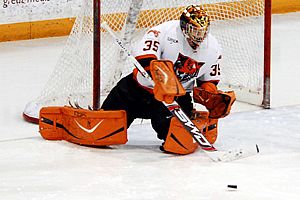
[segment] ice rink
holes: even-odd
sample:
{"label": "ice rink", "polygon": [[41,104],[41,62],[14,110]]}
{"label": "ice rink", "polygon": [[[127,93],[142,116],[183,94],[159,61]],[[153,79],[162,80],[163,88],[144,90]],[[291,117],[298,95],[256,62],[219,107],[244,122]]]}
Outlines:
{"label": "ice rink", "polygon": [[[41,138],[38,131],[38,126],[25,122],[21,116],[26,103],[38,96],[53,69],[65,43],[67,37],[0,43],[0,71],[1,75],[0,84],[1,105],[0,106],[0,199],[7,200],[85,200],[89,199],[110,200],[158,200],[162,199],[181,200],[300,200],[300,82],[299,78],[300,70],[299,61],[300,41],[299,37],[300,29],[300,12],[281,15],[273,15],[271,97],[271,110],[262,110],[257,107],[242,105],[236,105],[232,114],[225,118],[220,120],[219,137],[215,145],[220,150],[224,150],[240,148],[253,148],[256,143],[260,146],[260,154],[236,161],[224,163],[214,163],[200,150],[191,155],[183,156],[177,156],[161,153],[158,147],[161,143],[149,124],[133,125],[128,131],[129,141],[126,145],[103,149],[99,148],[89,148],[62,141],[46,141]],[[237,185],[237,190],[227,190],[228,183]]]}

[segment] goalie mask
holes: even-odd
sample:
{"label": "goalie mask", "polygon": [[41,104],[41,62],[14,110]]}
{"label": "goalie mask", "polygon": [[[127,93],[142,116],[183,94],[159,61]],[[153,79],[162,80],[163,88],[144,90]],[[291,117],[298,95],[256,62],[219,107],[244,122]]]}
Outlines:
{"label": "goalie mask", "polygon": [[192,42],[196,47],[200,45],[200,44],[205,38],[209,30],[210,21],[209,17],[202,7],[195,5],[189,5],[183,12],[180,18],[180,26],[183,33],[186,38],[188,39],[189,43]]}

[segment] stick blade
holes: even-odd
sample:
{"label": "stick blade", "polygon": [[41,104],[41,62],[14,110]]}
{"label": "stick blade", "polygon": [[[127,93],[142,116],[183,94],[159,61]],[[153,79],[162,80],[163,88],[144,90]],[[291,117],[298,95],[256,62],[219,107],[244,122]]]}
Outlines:
{"label": "stick blade", "polygon": [[256,143],[255,148],[247,149],[243,149],[229,150],[225,152],[219,151],[206,151],[207,154],[213,161],[218,162],[228,162],[245,158],[252,156],[253,156],[259,153],[259,149],[257,144]]}

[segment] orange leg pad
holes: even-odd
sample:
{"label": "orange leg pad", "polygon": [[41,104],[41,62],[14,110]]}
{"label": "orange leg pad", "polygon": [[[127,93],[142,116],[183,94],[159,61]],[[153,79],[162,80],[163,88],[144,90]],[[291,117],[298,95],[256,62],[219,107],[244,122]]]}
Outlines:
{"label": "orange leg pad", "polygon": [[[177,154],[181,154],[183,155],[192,153],[198,148],[198,144],[194,141],[192,137],[184,128],[179,121],[179,120],[173,117],[171,121],[169,131],[165,142],[163,146],[164,150],[168,152]],[[217,131],[218,123],[218,119],[212,119],[208,118],[209,113],[205,111],[197,111],[193,114],[195,115],[193,120],[192,120],[195,125],[201,130],[203,134],[210,143],[212,144],[216,141],[218,132]]]}
{"label": "orange leg pad", "polygon": [[191,135],[186,131],[177,118],[173,117],[171,120],[169,131],[163,147],[166,152],[183,155],[192,153],[198,148],[198,144],[194,141]]}
{"label": "orange leg pad", "polygon": [[127,141],[127,135],[126,112],[121,110],[117,111],[105,111],[101,110],[97,111],[92,111],[84,109],[77,109],[65,106],[66,107],[46,107],[42,108],[40,112],[39,129],[41,134],[44,139],[51,140],[65,140],[74,143],[83,145],[104,146],[108,145],[125,144]]}
{"label": "orange leg pad", "polygon": [[45,107],[40,110],[39,129],[39,131],[44,139],[51,140],[62,140],[63,138],[62,118],[61,107]]}

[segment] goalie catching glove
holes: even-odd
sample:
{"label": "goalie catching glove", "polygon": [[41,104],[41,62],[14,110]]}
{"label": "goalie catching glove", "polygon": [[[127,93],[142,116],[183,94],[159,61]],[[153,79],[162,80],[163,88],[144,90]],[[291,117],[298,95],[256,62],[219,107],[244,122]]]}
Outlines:
{"label": "goalie catching glove", "polygon": [[155,83],[154,90],[153,88],[154,95],[157,100],[166,102],[167,103],[171,103],[173,102],[175,97],[185,95],[185,90],[181,84],[178,80],[174,72],[173,68],[173,64],[171,61],[167,60],[152,60],[150,64],[150,70],[152,77],[152,78]]}
{"label": "goalie catching glove", "polygon": [[195,87],[193,91],[193,98],[196,103],[199,103],[206,107],[209,112],[209,117],[215,119],[222,118],[226,116],[230,113],[231,107],[235,100],[236,100],[235,93],[232,91],[224,92],[216,89],[218,88],[211,82],[206,82],[201,85],[201,87]]}

